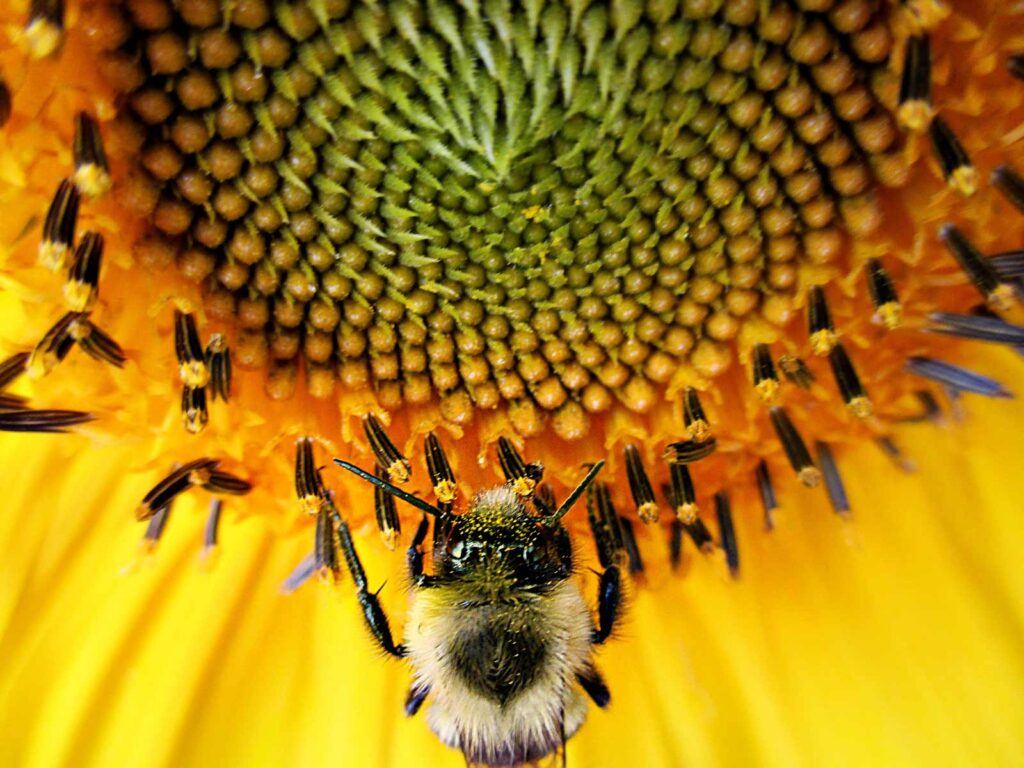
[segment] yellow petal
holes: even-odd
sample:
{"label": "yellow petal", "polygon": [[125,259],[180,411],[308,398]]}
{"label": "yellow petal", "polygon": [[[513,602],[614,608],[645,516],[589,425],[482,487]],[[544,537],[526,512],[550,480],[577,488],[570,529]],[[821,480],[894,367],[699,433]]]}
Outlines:
{"label": "yellow petal", "polygon": [[[692,554],[683,577],[654,565],[648,584],[637,587],[624,629],[598,658],[614,696],[609,711],[591,710],[588,723],[569,747],[569,763],[583,766],[801,764],[858,765],[1011,765],[1024,761],[1024,642],[1024,586],[1017,547],[1023,478],[1012,466],[1024,450],[1024,405],[971,399],[968,423],[945,431],[924,425],[904,428],[899,437],[920,471],[903,476],[871,445],[839,455],[855,512],[851,522],[833,516],[822,493],[787,484],[775,533],[763,532],[757,499],[747,492],[733,498],[743,566],[740,581],[727,579],[722,563]],[[9,765],[462,765],[462,757],[438,744],[421,719],[401,715],[408,675],[402,665],[380,658],[366,637],[348,579],[333,590],[311,582],[290,597],[279,593],[279,584],[310,547],[306,537],[273,538],[264,517],[246,515],[245,502],[227,502],[219,558],[210,572],[197,566],[206,500],[182,499],[155,554],[125,575],[123,566],[139,559],[140,527],[132,523],[132,510],[154,477],[123,474],[132,450],[115,446],[94,448],[78,437],[19,435],[0,440],[0,478],[7,502],[0,523],[0,550],[5,574],[0,591],[0,710],[5,713],[0,732]],[[387,580],[383,598],[397,624],[405,612],[400,553],[387,553],[373,534],[358,538],[373,586]],[[992,352],[978,357],[1009,382],[1022,368],[1010,354]],[[653,562],[664,558],[664,543],[645,528],[640,544]]]}

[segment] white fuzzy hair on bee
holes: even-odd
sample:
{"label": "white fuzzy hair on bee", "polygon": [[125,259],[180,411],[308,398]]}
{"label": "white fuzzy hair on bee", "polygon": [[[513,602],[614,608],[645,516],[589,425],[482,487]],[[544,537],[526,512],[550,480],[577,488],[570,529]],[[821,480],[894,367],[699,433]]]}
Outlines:
{"label": "white fuzzy hair on bee", "polygon": [[[565,743],[586,719],[588,697],[601,708],[609,704],[610,694],[594,663],[594,648],[608,640],[619,616],[621,589],[618,562],[604,563],[597,592],[597,618],[573,578],[573,545],[561,519],[593,483],[604,462],[596,462],[558,508],[542,483],[543,467],[525,463],[507,440],[499,440],[499,457],[507,483],[478,493],[462,513],[454,511],[454,477],[436,435],[427,435],[427,464],[437,502],[433,504],[392,484],[381,459],[395,466],[396,449],[377,424],[367,424],[379,469],[375,475],[339,458],[335,463],[373,484],[379,510],[385,498],[396,497],[424,512],[407,552],[412,587],[411,606],[402,643],[396,643],[376,594],[371,592],[348,528],[324,490],[320,514],[331,523],[339,548],[352,575],[367,626],[380,649],[411,664],[413,679],[404,709],[411,717],[426,703],[428,725],[444,744],[461,751],[468,763],[496,768],[533,762],[552,754],[564,756]],[[297,488],[324,489],[312,461],[297,462]],[[424,545],[432,518],[434,528],[429,574],[426,569]],[[611,542],[598,540],[598,548],[607,550]]]}

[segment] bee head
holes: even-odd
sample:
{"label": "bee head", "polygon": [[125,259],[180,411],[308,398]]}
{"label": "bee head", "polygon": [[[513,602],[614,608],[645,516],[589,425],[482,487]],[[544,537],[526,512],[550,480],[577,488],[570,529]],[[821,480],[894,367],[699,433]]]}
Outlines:
{"label": "bee head", "polygon": [[550,525],[545,519],[529,512],[520,499],[507,485],[480,493],[474,500],[468,512],[454,519],[443,542],[443,550],[435,555],[438,576],[475,581],[479,580],[495,586],[501,585],[519,588],[538,588],[567,578],[571,569],[571,551],[568,534],[562,525]]}

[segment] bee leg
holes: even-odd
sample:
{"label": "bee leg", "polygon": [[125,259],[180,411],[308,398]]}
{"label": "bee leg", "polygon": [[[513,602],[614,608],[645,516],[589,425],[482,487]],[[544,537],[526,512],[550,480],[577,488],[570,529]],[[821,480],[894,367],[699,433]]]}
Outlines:
{"label": "bee leg", "polygon": [[407,694],[404,706],[405,714],[410,717],[414,716],[420,709],[424,701],[430,692],[430,686],[419,683],[413,683]]}
{"label": "bee leg", "polygon": [[339,539],[339,546],[343,553],[350,573],[357,588],[357,596],[361,606],[365,622],[374,639],[383,651],[397,658],[403,658],[407,652],[404,646],[395,644],[392,636],[389,622],[386,614],[378,599],[378,593],[369,593],[365,572],[357,553],[347,524],[335,513],[334,517]]}
{"label": "bee leg", "polygon": [[598,615],[599,619],[597,628],[593,632],[591,641],[595,644],[603,644],[611,634],[618,618],[621,604],[621,584],[619,566],[613,564],[601,573],[598,594]]}
{"label": "bee leg", "polygon": [[424,552],[422,546],[426,538],[429,527],[429,521],[425,513],[418,526],[413,539],[407,551],[407,562],[412,583],[418,587],[432,587],[432,577],[424,572]]}
{"label": "bee leg", "polygon": [[576,673],[576,678],[578,682],[595,704],[601,708],[605,708],[610,701],[611,696],[608,688],[599,671],[594,666],[590,666],[586,669]]}

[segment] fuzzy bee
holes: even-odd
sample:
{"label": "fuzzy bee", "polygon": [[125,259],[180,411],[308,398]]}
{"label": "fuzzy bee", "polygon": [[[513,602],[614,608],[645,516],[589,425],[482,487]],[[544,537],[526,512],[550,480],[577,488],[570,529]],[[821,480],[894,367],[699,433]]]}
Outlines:
{"label": "fuzzy bee", "polygon": [[[524,463],[510,443],[500,440],[499,459],[508,482],[478,493],[463,512],[456,511],[454,477],[436,435],[429,434],[425,452],[436,499],[433,504],[390,483],[387,472],[375,474],[336,458],[335,463],[376,486],[377,504],[389,494],[425,512],[408,549],[408,567],[414,596],[401,645],[394,641],[387,618],[375,594],[370,591],[347,525],[329,501],[337,542],[355,582],[365,621],[376,643],[389,655],[410,661],[414,677],[404,708],[411,717],[428,701],[427,724],[446,745],[461,750],[468,763],[496,767],[529,763],[553,754],[564,754],[564,744],[586,720],[587,697],[604,708],[611,696],[593,661],[594,648],[609,639],[619,615],[621,596],[619,565],[611,562],[599,575],[597,620],[573,578],[573,545],[561,520],[593,482],[604,462],[593,463],[580,483],[556,509],[549,487],[541,484],[542,466]],[[427,573],[423,548],[433,518],[432,573]],[[398,453],[384,435],[384,451],[376,450],[379,466]],[[383,430],[372,424],[374,448],[382,444]]]}

